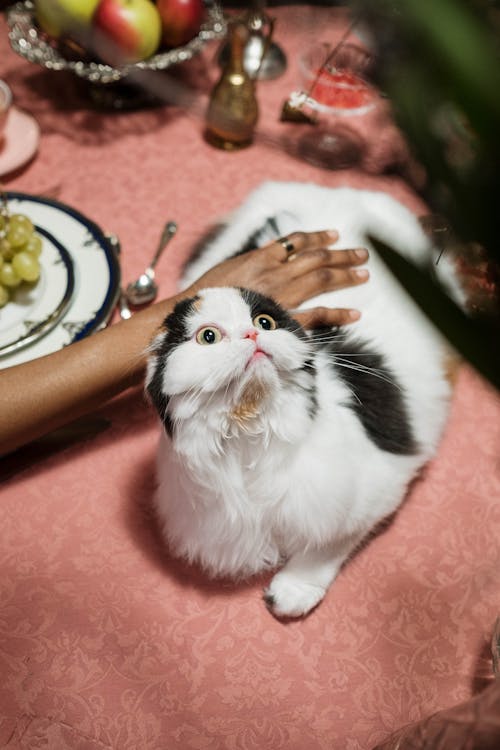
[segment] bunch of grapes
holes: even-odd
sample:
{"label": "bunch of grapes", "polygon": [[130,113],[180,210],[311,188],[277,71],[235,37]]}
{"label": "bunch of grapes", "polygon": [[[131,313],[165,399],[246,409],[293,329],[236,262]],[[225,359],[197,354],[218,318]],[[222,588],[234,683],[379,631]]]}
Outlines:
{"label": "bunch of grapes", "polygon": [[26,216],[22,214],[10,214],[7,207],[7,202],[3,199],[0,211],[0,309],[9,301],[11,293],[23,282],[36,283],[40,275],[40,268],[39,257],[42,250],[42,239],[35,231],[32,221]]}

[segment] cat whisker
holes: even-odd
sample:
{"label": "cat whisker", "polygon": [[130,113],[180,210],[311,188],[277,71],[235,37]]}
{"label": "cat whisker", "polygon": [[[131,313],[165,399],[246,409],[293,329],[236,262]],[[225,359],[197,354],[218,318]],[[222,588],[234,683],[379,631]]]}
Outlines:
{"label": "cat whisker", "polygon": [[198,400],[199,402],[199,397],[202,392],[201,388],[197,386],[193,386],[187,390],[184,395],[190,407],[192,407]]}
{"label": "cat whisker", "polygon": [[[365,352],[346,352],[342,351],[341,356],[347,359],[358,357],[366,357],[367,356]],[[335,351],[335,349],[330,350],[332,351],[324,350],[326,354],[332,355],[337,357],[341,355]],[[368,367],[370,365],[364,365]],[[376,368],[370,368],[373,369],[378,369]]]}
{"label": "cat whisker", "polygon": [[333,364],[355,371],[368,374],[378,378],[392,385],[399,390],[403,390],[399,384],[393,379],[384,374],[378,369],[363,365],[358,363],[354,363],[349,360],[344,360],[334,355],[332,360]]}
{"label": "cat whisker", "polygon": [[363,406],[363,402],[355,391],[354,389],[349,386],[344,381],[344,385],[354,399],[361,407]]}
{"label": "cat whisker", "polygon": [[350,334],[346,332],[339,333],[341,332],[334,330],[330,331],[325,331],[324,333],[320,334],[311,335],[308,337],[310,342],[316,344],[321,344],[339,342],[343,342],[349,339]]}

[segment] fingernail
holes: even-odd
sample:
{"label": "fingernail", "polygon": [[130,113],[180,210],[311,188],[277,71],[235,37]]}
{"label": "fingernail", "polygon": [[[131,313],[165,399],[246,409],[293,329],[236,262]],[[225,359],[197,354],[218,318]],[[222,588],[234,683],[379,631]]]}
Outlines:
{"label": "fingernail", "polygon": [[362,280],[368,279],[369,275],[369,272],[365,269],[361,269],[359,270],[355,270],[354,273],[359,279],[364,279]]}
{"label": "fingernail", "polygon": [[356,310],[349,310],[348,313],[348,318],[353,321],[358,320],[361,316],[360,312]]}
{"label": "fingernail", "polygon": [[354,250],[355,255],[359,258],[364,260],[364,259],[368,258],[368,251],[363,248],[359,248]]}
{"label": "fingernail", "polygon": [[327,230],[327,233],[329,237],[333,240],[337,240],[339,237],[338,231],[334,230]]}

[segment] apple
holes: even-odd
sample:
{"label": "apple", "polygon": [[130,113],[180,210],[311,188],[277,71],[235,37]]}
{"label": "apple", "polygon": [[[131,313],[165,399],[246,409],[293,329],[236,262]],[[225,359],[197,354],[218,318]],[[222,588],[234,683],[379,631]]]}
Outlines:
{"label": "apple", "polygon": [[51,36],[57,38],[77,27],[88,29],[91,24],[94,12],[100,0],[35,0],[35,17],[41,29]]}
{"label": "apple", "polygon": [[157,7],[162,20],[163,32],[163,40],[166,45],[170,47],[175,47],[183,45],[191,39],[199,32],[205,9],[203,0],[157,0]]}
{"label": "apple", "polygon": [[162,29],[162,24],[159,12],[152,0],[100,0],[94,15],[92,25],[93,29],[101,33],[113,42],[125,62],[130,63],[141,61],[153,55],[160,45]]}

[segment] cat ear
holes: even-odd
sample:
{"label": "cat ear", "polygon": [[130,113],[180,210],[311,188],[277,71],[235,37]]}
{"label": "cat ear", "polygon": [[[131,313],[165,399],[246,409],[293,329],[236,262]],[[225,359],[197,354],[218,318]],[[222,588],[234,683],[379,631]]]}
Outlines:
{"label": "cat ear", "polygon": [[148,360],[147,367],[147,373],[145,391],[146,398],[155,408],[161,420],[168,435],[172,436],[173,427],[172,422],[168,414],[168,409],[169,397],[163,392],[163,377],[165,365],[164,360],[159,357],[153,356]]}
{"label": "cat ear", "polygon": [[154,336],[146,350],[148,352],[155,352],[160,350],[165,341],[168,331],[165,325],[163,326],[155,336]]}
{"label": "cat ear", "polygon": [[154,337],[144,351],[144,353],[147,357],[145,384],[145,392],[147,394],[150,383],[153,377],[154,371],[157,365],[158,358],[155,354],[160,351],[167,335],[167,330],[163,329]]}
{"label": "cat ear", "polygon": [[149,354],[146,367],[145,390],[145,394],[148,401],[155,407],[168,435],[172,436],[172,429],[173,425],[167,412],[169,399],[163,391],[163,378],[165,366],[165,362],[164,358],[158,355],[163,347],[168,333],[164,328],[152,341],[147,350]]}

